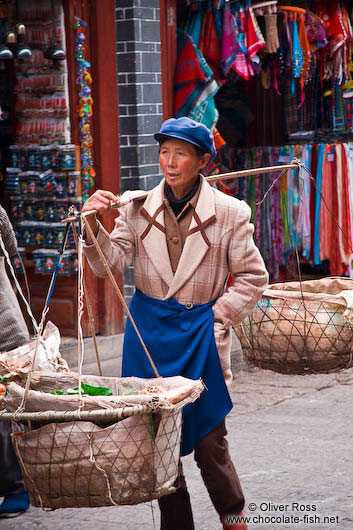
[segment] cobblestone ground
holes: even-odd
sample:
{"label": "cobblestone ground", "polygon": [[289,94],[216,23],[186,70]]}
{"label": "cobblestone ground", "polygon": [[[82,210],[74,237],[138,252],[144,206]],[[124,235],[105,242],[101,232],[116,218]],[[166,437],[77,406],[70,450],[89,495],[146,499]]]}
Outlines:
{"label": "cobblestone ground", "polygon": [[[253,518],[248,530],[297,530],[301,529],[324,530],[353,530],[352,441],[353,416],[352,410],[353,369],[336,374],[290,376],[255,369],[249,373],[243,372],[238,374],[232,385],[231,394],[235,406],[227,420],[228,436],[232,456],[243,486],[247,504],[245,515]],[[154,502],[133,507],[113,507],[57,510],[53,512],[44,512],[37,508],[31,508],[24,514],[16,519],[0,520],[0,530],[124,530],[159,529],[158,505]],[[194,509],[196,530],[220,530],[220,525],[193,460],[189,455],[183,461]]]}

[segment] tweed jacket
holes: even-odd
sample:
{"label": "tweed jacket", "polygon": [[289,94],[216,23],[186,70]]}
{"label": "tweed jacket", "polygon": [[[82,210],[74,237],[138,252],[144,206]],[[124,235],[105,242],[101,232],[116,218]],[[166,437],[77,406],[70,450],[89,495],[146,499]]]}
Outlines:
{"label": "tweed jacket", "polygon": [[[173,297],[181,304],[201,304],[216,300],[213,308],[215,319],[215,338],[224,375],[227,383],[231,382],[230,355],[230,326],[238,324],[252,311],[267,286],[268,276],[263,260],[253,240],[253,226],[250,222],[250,207],[244,202],[229,196],[211,187],[206,180],[202,177],[200,193],[178,265],[174,275],[171,267],[165,234],[163,192],[164,178],[159,185],[149,192],[147,198],[134,201],[120,208],[120,215],[115,221],[115,226],[110,236],[100,224],[97,239],[114,274],[118,274],[125,270],[134,260],[134,279],[136,287],[147,295],[159,299],[166,300]],[[84,250],[93,271],[97,276],[105,277],[106,273],[104,267],[94,246],[85,244]],[[232,286],[224,292],[229,273],[233,275],[234,280]],[[123,197],[128,196],[128,191]]]}

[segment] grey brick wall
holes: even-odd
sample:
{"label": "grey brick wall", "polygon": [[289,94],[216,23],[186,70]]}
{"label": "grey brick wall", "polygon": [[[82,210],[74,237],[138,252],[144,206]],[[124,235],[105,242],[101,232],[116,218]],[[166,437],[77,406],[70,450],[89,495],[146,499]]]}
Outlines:
{"label": "grey brick wall", "polygon": [[160,37],[159,0],[116,0],[117,63],[118,73],[120,152],[121,190],[132,189],[151,189],[160,179],[158,160],[158,147],[152,135],[159,129],[162,121],[162,101]]}
{"label": "grey brick wall", "polygon": [[[161,175],[158,160],[158,146],[152,135],[159,129],[162,122],[162,94],[160,45],[160,19],[159,0],[116,0],[117,69],[118,70],[119,121],[120,147],[120,182],[121,192],[130,189],[150,189],[160,182]],[[131,267],[124,275],[124,295],[128,303],[134,291],[133,282],[133,270]]]}

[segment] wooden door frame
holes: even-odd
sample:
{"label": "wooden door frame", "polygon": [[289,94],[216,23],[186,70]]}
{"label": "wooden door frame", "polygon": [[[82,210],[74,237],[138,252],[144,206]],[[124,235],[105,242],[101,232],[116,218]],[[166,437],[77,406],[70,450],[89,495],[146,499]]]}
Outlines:
{"label": "wooden door frame", "polygon": [[[68,60],[70,104],[70,115],[72,138],[72,143],[79,144],[79,130],[78,117],[76,111],[77,100],[76,71],[76,63],[74,53],[74,35],[73,24],[74,16],[79,16],[87,23],[86,34],[86,51],[87,59],[91,63],[93,108],[92,127],[94,165],[96,173],[95,182],[95,189],[108,189],[117,195],[120,190],[118,110],[118,97],[116,51],[115,0],[63,0],[65,14],[66,38]],[[86,287],[92,307],[96,331],[103,335],[111,335],[123,332],[123,311],[109,279],[97,279],[87,266]],[[104,215],[101,222],[109,232],[113,228],[115,215]],[[89,334],[86,317],[84,323],[85,335]],[[117,281],[122,290],[122,280],[120,276]]]}

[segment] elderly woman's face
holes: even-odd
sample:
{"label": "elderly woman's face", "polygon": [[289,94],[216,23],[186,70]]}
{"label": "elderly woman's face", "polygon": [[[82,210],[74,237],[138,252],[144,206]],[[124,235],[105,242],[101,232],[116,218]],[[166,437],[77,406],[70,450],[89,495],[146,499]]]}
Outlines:
{"label": "elderly woman's face", "polygon": [[176,198],[181,198],[187,194],[192,188],[197,178],[199,171],[206,166],[210,158],[210,154],[206,153],[200,156],[189,142],[173,138],[164,140],[160,148],[159,161],[161,169],[166,181],[172,189],[173,193]]}

